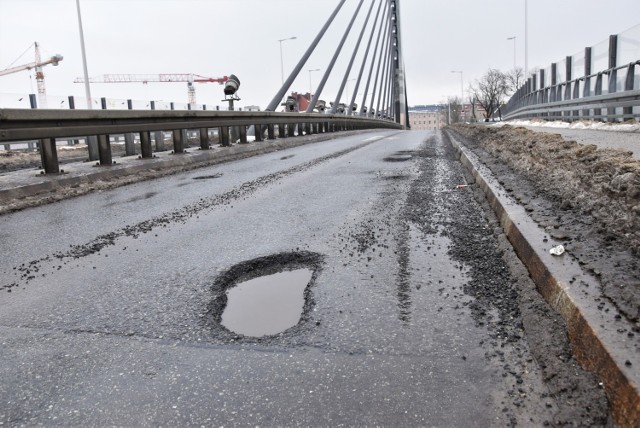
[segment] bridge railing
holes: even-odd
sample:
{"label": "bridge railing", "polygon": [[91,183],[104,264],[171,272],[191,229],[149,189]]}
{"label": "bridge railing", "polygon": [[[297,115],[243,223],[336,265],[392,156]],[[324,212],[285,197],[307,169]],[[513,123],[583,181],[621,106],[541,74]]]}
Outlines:
{"label": "bridge railing", "polygon": [[508,119],[543,118],[549,120],[562,120],[567,121],[586,120],[616,121],[640,118],[640,25],[618,35],[611,35],[608,40],[591,47],[585,48],[583,52],[567,57],[563,60],[552,64],[545,69],[541,69],[527,79],[524,85],[516,91],[503,110],[503,118]]}
{"label": "bridge railing", "polygon": [[[206,150],[210,148],[210,128],[217,128],[220,144],[227,147],[236,142],[247,143],[247,129],[254,128],[255,141],[272,140],[278,138],[292,137],[298,135],[353,130],[381,128],[402,129],[402,126],[392,121],[358,116],[347,116],[343,114],[315,114],[268,112],[204,111],[70,110],[0,109],[0,142],[39,140],[40,152],[45,173],[59,173],[56,139],[79,137],[89,140],[89,160],[99,160],[99,165],[111,165],[113,161],[111,151],[111,135],[124,135],[126,155],[135,155],[134,134],[139,134],[141,159],[152,158],[151,133],[172,131],[173,152],[179,154],[185,152],[185,135],[188,130],[197,130],[200,136],[200,148]],[[91,139],[97,139],[95,154],[91,149]]]}

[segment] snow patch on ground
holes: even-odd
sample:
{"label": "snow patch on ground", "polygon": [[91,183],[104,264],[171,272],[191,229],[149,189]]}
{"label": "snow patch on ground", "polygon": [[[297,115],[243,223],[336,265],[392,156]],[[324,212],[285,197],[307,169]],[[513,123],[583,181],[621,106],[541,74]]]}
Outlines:
{"label": "snow patch on ground", "polygon": [[571,123],[558,120],[559,121],[531,120],[510,120],[512,121],[500,122],[490,125],[494,127],[500,127],[505,125],[520,126],[554,128],[573,129],[601,130],[605,131],[626,132],[640,132],[640,123],[615,123],[591,121],[580,121]]}

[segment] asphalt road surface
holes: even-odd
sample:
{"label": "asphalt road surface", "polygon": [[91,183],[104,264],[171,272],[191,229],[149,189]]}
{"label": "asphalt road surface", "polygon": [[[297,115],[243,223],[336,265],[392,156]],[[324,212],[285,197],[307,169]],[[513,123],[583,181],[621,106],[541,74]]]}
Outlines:
{"label": "asphalt road surface", "polygon": [[[524,333],[510,274],[497,240],[495,223],[478,202],[460,164],[452,156],[441,136],[428,132],[376,131],[313,144],[80,197],[3,216],[0,227],[0,425],[307,425],[478,426],[546,423],[559,411],[543,380],[543,372],[530,352]],[[315,270],[300,323],[282,334],[255,339],[234,334],[219,325],[220,295],[231,272],[250,275],[254,266],[269,271],[306,264]]]}

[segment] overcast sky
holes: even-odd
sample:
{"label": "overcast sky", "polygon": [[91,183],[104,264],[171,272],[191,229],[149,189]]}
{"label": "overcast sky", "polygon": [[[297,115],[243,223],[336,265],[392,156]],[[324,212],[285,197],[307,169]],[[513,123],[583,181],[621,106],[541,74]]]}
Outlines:
{"label": "overcast sky", "polygon": [[[339,0],[81,0],[89,76],[113,73],[141,74],[192,73],[213,77],[235,74],[241,79],[240,105],[257,105],[264,108],[281,85],[279,38],[298,37],[282,43],[286,78],[337,4]],[[512,68],[514,59],[513,43],[507,37],[516,36],[516,62],[524,67],[524,44],[525,0],[401,0],[402,40],[410,105],[436,103],[460,92],[460,74],[452,74],[451,70],[463,70],[464,84],[481,76],[489,67],[505,70]],[[0,69],[8,68],[35,40],[41,44],[44,58],[59,53],[65,57],[58,67],[44,67],[50,107],[55,107],[69,95],[84,96],[84,87],[72,81],[83,74],[75,0],[0,0]],[[640,0],[529,0],[529,67],[544,67],[640,23]],[[308,91],[312,82],[316,86],[359,1],[348,1],[291,89],[300,92]],[[92,84],[92,97],[187,102],[186,83],[126,84]],[[20,96],[37,90],[31,72],[24,71],[0,78],[0,107],[16,107]],[[358,35],[358,25],[346,45],[322,98],[333,100]],[[196,84],[197,101],[212,106],[222,103],[222,87],[215,84]],[[14,66],[34,61],[31,49]],[[357,22],[362,23],[370,0],[366,0]],[[358,61],[352,74],[360,67]]]}

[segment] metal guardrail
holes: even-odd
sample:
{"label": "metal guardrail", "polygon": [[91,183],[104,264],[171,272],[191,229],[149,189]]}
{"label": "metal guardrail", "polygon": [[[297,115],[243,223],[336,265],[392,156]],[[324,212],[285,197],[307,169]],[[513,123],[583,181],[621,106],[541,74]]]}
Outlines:
{"label": "metal guardrail", "polygon": [[[618,66],[619,59],[620,43],[629,44],[629,37],[623,37],[619,40],[618,35],[611,35],[608,41],[608,46],[586,47],[583,53],[568,57],[562,61],[564,69],[554,62],[547,70],[542,69],[530,77],[526,82],[511,98],[502,110],[502,114],[505,119],[542,118],[546,119],[571,121],[584,119],[610,121],[640,118],[640,91],[638,87],[640,59]],[[607,59],[608,68],[595,73],[591,71],[593,65]],[[571,74],[581,72],[572,67],[573,62],[585,67],[581,76],[573,79]],[[640,27],[629,30],[628,34],[623,33],[621,36],[631,35],[635,41]],[[597,49],[598,55],[592,55],[592,49]]]}
{"label": "metal guardrail", "polygon": [[[228,147],[236,137],[243,143],[247,143],[247,127],[255,127],[255,141],[263,141],[265,134],[269,140],[276,139],[276,128],[279,138],[295,136],[297,128],[299,135],[362,129],[386,128],[402,130],[402,126],[392,121],[357,116],[267,112],[203,111],[143,111],[121,110],[48,110],[0,109],[0,142],[39,140],[44,173],[60,173],[57,155],[56,138],[83,137],[89,140],[89,160],[99,160],[100,165],[112,165],[110,135],[125,134],[127,154],[132,154],[134,134],[139,132],[141,159],[152,158],[151,131],[173,131],[173,153],[184,153],[184,130],[199,130],[201,150],[210,149],[209,128],[218,128],[220,143]],[[97,150],[92,153],[91,138],[97,139]]]}

